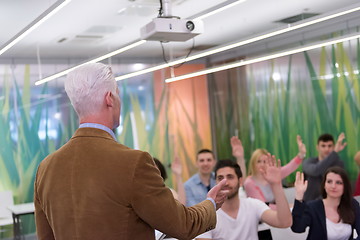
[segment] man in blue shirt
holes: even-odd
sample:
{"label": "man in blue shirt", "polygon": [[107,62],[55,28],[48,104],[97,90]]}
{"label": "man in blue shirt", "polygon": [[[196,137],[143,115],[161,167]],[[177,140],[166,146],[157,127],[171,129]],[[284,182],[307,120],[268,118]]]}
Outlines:
{"label": "man in blue shirt", "polygon": [[216,160],[212,151],[208,149],[201,149],[197,154],[196,165],[198,169],[198,173],[194,175],[187,181],[186,181],[184,185],[186,194],[186,206],[192,206],[205,200],[208,192],[216,183],[214,174],[213,169],[216,163]]}

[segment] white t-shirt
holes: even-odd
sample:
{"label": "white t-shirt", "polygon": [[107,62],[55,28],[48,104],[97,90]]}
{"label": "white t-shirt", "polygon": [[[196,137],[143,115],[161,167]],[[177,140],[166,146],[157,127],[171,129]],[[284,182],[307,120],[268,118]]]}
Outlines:
{"label": "white t-shirt", "polygon": [[330,220],[327,217],[326,219],[326,225],[328,240],[346,240],[350,237],[352,232],[352,228],[350,224],[346,224],[342,222],[338,223],[335,223]]}
{"label": "white t-shirt", "polygon": [[216,228],[210,231],[203,233],[196,238],[206,238],[216,240],[227,240],[250,239],[258,239],[258,224],[264,211],[268,210],[269,208],[266,204],[261,201],[257,199],[249,198],[241,198],[239,211],[236,220],[228,215],[220,208],[217,212],[217,223]]}

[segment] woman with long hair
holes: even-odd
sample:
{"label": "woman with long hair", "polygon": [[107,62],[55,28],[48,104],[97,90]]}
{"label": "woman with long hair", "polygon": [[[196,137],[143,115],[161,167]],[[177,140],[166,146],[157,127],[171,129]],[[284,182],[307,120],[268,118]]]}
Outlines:
{"label": "woman with long hair", "polygon": [[352,197],[351,186],[349,179],[344,169],[336,166],[328,169],[325,174],[321,184],[321,191],[323,199],[319,199],[307,202],[303,202],[303,196],[307,186],[307,181],[304,181],[304,177],[303,173],[297,172],[296,176],[295,187],[296,192],[295,197],[294,207],[292,211],[293,219],[292,231],[299,233],[304,232],[307,227],[309,227],[308,240],[328,239],[331,240],[342,240],[353,239],[354,228],[359,236],[355,239],[360,239],[360,210],[359,203]]}
{"label": "woman with long hair", "polygon": [[[245,179],[244,186],[247,196],[258,199],[266,203],[268,203],[271,208],[275,208],[274,200],[274,196],[271,189],[269,184],[264,178],[260,170],[266,166],[266,158],[268,151],[264,149],[258,149],[253,152],[250,160],[249,167],[248,177]],[[304,158],[306,154],[306,146],[304,145],[300,136],[297,136],[297,141],[299,153],[287,164],[281,168],[281,174],[282,178],[284,178],[296,170],[301,163]]]}

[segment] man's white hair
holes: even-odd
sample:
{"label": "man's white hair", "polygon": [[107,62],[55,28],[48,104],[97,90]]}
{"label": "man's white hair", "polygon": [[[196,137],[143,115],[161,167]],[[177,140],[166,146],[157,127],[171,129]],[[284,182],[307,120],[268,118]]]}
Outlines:
{"label": "man's white hair", "polygon": [[101,63],[89,63],[78,68],[69,73],[65,81],[65,90],[73,106],[79,117],[83,117],[88,116],[94,114],[100,110],[104,100],[105,94],[109,91],[116,95],[117,86],[116,81],[112,72],[111,67]]}

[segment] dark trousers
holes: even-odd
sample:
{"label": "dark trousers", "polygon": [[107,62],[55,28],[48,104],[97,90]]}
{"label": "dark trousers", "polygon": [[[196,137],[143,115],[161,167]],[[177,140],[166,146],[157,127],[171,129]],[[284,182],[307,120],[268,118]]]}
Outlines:
{"label": "dark trousers", "polygon": [[258,231],[258,236],[259,240],[272,240],[272,237],[270,229],[266,229],[268,230]]}

